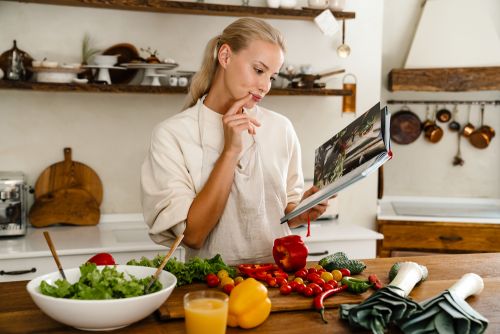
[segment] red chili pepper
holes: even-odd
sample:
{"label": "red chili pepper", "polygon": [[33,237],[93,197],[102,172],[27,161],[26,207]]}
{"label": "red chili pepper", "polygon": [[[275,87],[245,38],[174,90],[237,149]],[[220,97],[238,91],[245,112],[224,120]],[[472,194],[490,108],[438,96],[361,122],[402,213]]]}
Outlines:
{"label": "red chili pepper", "polygon": [[345,291],[347,289],[347,285],[341,285],[341,286],[325,291],[322,293],[316,296],[313,301],[315,309],[319,311],[322,319],[326,324],[327,322],[324,315],[325,310],[324,303],[323,304],[324,300],[325,299],[339,292]]}
{"label": "red chili pepper", "polygon": [[273,256],[276,264],[282,269],[287,272],[292,272],[296,271],[305,267],[308,254],[308,249],[302,240],[300,236],[296,235],[291,235],[281,238],[275,239],[273,249]]}
{"label": "red chili pepper", "polygon": [[372,274],[368,276],[368,280],[372,285],[375,290],[381,289],[383,286],[383,285],[376,275],[377,274]]}

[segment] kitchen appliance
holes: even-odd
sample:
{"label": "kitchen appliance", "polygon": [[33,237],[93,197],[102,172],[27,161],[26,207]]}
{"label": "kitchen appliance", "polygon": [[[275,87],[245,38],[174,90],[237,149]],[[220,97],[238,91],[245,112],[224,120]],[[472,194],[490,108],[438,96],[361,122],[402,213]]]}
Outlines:
{"label": "kitchen appliance", "polygon": [[26,234],[27,222],[27,191],[28,187],[25,182],[25,178],[22,172],[0,172],[0,236],[18,236]]}

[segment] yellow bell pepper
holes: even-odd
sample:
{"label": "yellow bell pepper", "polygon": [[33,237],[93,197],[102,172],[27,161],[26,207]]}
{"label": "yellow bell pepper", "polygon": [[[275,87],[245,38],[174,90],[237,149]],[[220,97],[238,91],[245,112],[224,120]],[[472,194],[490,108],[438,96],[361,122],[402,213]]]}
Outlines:
{"label": "yellow bell pepper", "polygon": [[269,316],[271,309],[271,302],[269,298],[267,289],[263,284],[252,278],[248,278],[239,284],[232,290],[229,298],[228,313],[228,318],[227,322],[230,327],[236,327],[238,326],[246,329],[253,328],[263,323]]}

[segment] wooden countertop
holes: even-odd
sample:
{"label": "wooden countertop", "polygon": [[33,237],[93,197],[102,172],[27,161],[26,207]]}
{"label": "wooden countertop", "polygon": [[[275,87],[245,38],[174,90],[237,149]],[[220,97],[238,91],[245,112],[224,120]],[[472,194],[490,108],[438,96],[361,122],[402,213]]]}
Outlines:
{"label": "wooden countertop", "polygon": [[[469,304],[490,321],[487,333],[500,333],[500,253],[489,253],[491,254],[439,255],[398,258],[382,258],[366,260],[367,268],[364,274],[376,273],[383,282],[387,283],[387,273],[394,262],[401,261],[414,261],[427,266],[429,270],[429,279],[412,291],[411,297],[418,301],[434,296],[450,286],[464,274],[472,271],[484,278],[485,288],[479,296],[474,296],[467,299]],[[42,313],[32,301],[25,288],[27,281],[0,283],[0,333],[82,333],[82,332],[58,323]],[[338,320],[338,309],[329,309],[326,313],[329,324],[324,324],[321,320],[318,313],[313,310],[309,311],[295,311],[274,313],[260,326],[251,330],[228,328],[227,333],[297,333],[352,333],[346,322]],[[152,314],[148,318],[115,332],[124,333],[163,333],[167,334],[185,333],[183,320],[161,322]]]}

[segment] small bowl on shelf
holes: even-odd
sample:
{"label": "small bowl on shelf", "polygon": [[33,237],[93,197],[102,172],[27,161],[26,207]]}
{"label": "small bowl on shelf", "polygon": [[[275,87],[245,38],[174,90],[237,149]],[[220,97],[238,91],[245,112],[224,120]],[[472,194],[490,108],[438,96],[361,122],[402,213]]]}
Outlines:
{"label": "small bowl on shelf", "polygon": [[111,67],[115,65],[118,61],[118,55],[95,55],[93,58],[93,64],[100,66],[104,66]]}

